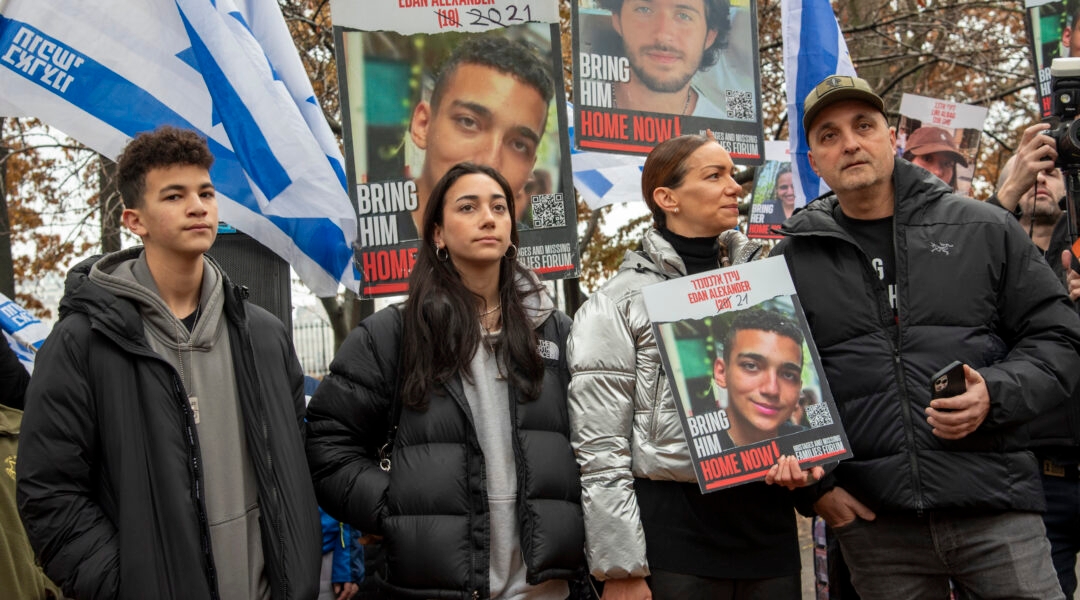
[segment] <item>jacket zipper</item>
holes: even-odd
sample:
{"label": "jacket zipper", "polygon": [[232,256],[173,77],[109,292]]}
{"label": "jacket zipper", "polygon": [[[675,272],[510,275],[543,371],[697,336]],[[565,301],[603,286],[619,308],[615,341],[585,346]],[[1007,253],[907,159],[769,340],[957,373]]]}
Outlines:
{"label": "jacket zipper", "polygon": [[[489,505],[486,490],[486,467],[476,434],[476,429],[467,400],[451,382],[447,382],[443,387],[446,393],[457,405],[473,434],[468,441],[467,447],[466,464],[470,463],[473,455],[480,455],[480,474],[482,483],[479,489],[481,500],[481,506],[485,507]],[[479,569],[477,552],[470,551],[471,572],[469,576],[470,580],[477,576]],[[472,537],[472,522],[475,516],[470,509],[469,521],[470,537]],[[480,598],[481,590],[475,587],[472,592],[472,597],[476,599]],[[472,498],[472,490],[473,486],[471,478],[468,476],[469,497]],[[489,540],[490,538],[490,524],[489,526]]]}
{"label": "jacket zipper", "polygon": [[200,456],[197,450],[197,435],[194,429],[194,414],[189,403],[177,370],[158,354],[119,335],[110,329],[92,322],[91,327],[118,345],[129,353],[158,361],[164,364],[170,370],[176,401],[185,422],[185,428],[183,432],[186,436],[194,487],[193,492],[199,521],[200,537],[208,582],[212,600],[220,600],[218,585],[210,538],[208,521],[202,489],[202,477]]}
{"label": "jacket zipper", "polygon": [[518,403],[517,394],[507,384],[510,407],[512,448],[514,453],[515,469],[517,480],[517,496],[515,507],[517,512],[516,516],[519,526],[519,549],[523,564],[526,568],[526,581],[528,582],[530,571],[530,565],[526,558],[525,547],[526,520],[528,520],[528,511],[521,510],[521,505],[527,501],[523,487],[526,480],[525,465],[521,458],[520,441],[519,436],[521,429],[518,419]]}
{"label": "jacket zipper", "polygon": [[[902,366],[902,355],[899,344],[902,337],[902,331],[900,315],[900,302],[901,294],[899,289],[901,256],[897,246],[896,225],[896,217],[894,212],[892,241],[896,268],[895,278],[897,287],[896,299],[897,305],[895,320],[896,330],[896,340],[887,334],[893,353],[893,367],[896,375],[901,416],[909,449],[908,453],[911,470],[912,487],[917,512],[920,516],[924,509],[914,431],[909,408],[907,403],[906,381]],[[879,309],[879,319],[883,322],[892,317],[891,308],[888,302],[888,291],[886,286],[883,293],[880,287],[880,278],[871,269],[868,255],[846,231],[831,228],[827,230],[819,230],[810,232],[790,231],[783,232],[792,237],[827,237],[842,240],[853,245],[863,256],[864,275],[872,282]]]}
{"label": "jacket zipper", "polygon": [[205,566],[210,588],[211,596],[215,600],[220,598],[215,566],[212,553],[212,545],[209,532],[209,526],[202,489],[202,477],[200,457],[196,450],[196,442],[197,436],[193,426],[193,414],[187,400],[186,395],[177,373],[173,370],[173,383],[177,401],[185,420],[185,431],[187,438],[194,487],[193,492],[197,510],[200,532],[200,540],[205,561]]}
{"label": "jacket zipper", "polygon": [[[894,363],[898,388],[898,398],[908,446],[908,451],[913,492],[917,515],[922,516],[924,506],[914,428],[909,402],[901,352],[903,335],[902,321],[901,317],[900,268],[902,258],[899,249],[897,232],[898,228],[894,214],[892,242],[894,255],[896,291],[896,308],[895,313],[896,335],[895,340],[889,340],[893,343]],[[888,295],[886,289],[885,303],[888,307]]]}

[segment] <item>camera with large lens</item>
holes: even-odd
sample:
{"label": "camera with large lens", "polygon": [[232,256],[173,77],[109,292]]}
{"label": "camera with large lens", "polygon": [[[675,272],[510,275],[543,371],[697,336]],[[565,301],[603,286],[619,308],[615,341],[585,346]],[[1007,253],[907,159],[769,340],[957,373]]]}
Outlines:
{"label": "camera with large lens", "polygon": [[1063,170],[1080,170],[1080,120],[1075,119],[1080,113],[1080,58],[1054,58],[1051,67],[1051,116],[1048,120],[1052,127],[1045,133],[1055,140],[1058,155],[1056,166]]}

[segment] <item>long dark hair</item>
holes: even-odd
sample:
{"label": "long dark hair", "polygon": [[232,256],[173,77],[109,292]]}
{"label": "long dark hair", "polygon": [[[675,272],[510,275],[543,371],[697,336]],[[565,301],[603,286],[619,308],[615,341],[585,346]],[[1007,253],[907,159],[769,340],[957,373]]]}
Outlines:
{"label": "long dark hair", "polygon": [[[457,180],[468,174],[483,174],[497,182],[505,195],[511,217],[511,241],[516,249],[519,238],[514,216],[514,194],[506,180],[491,167],[465,162],[451,167],[435,185],[428,199],[423,218],[422,239],[414,268],[409,277],[409,295],[404,307],[401,373],[401,396],[403,405],[418,410],[427,410],[429,391],[458,375],[468,378],[470,361],[484,339],[478,320],[477,300],[482,299],[467,288],[451,260],[440,260],[435,254],[434,233],[436,225],[442,226],[446,192]],[[543,373],[543,364],[538,351],[537,338],[523,305],[523,298],[540,290],[539,285],[519,289],[516,279],[535,281],[513,256],[501,260],[498,289],[502,313],[502,330],[494,346],[498,361],[512,387],[518,390],[525,401],[535,400],[539,395]]]}

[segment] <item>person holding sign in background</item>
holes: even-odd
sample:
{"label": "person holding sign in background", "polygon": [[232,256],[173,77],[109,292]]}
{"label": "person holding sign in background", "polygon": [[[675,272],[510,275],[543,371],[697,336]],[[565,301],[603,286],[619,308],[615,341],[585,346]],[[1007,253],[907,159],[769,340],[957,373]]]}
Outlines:
{"label": "person holding sign in background", "polygon": [[585,576],[584,541],[578,471],[570,444],[566,396],[569,374],[564,353],[570,318],[558,311],[535,275],[516,260],[518,233],[513,219],[515,195],[508,182],[490,167],[465,163],[452,166],[434,187],[424,213],[423,239],[404,306],[390,306],[365,319],[346,339],[312,399],[308,414],[308,456],[318,497],[329,514],[383,538],[387,570],[378,575],[394,597],[519,598],[533,600],[564,600],[570,591],[567,581]]}
{"label": "person holding sign in background", "polygon": [[701,495],[675,401],[666,377],[640,289],[651,284],[760,258],[761,246],[736,230],[740,186],[733,178],[734,165],[728,152],[710,136],[684,135],[658,144],[649,155],[642,170],[642,192],[655,223],[644,235],[639,251],[627,252],[619,272],[596,292],[577,312],[569,343],[571,379],[569,397],[574,447],[581,467],[588,559],[592,576],[604,581],[603,600],[660,598],[707,599],[722,597],[762,597],[794,600],[801,597],[800,562],[792,498],[789,490],[759,482]]}

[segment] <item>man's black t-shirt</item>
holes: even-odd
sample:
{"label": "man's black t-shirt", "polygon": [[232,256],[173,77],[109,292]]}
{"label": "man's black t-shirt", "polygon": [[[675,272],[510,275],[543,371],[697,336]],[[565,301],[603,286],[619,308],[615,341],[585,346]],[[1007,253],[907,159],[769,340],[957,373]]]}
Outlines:
{"label": "man's black t-shirt", "polygon": [[871,265],[887,290],[889,301],[894,317],[896,317],[896,292],[895,251],[893,241],[893,216],[870,220],[855,219],[847,216],[837,207],[835,211],[835,217],[838,223],[851,235],[866,254],[870,261]]}

